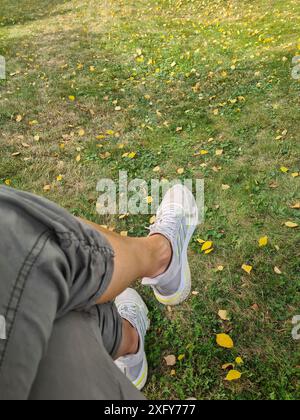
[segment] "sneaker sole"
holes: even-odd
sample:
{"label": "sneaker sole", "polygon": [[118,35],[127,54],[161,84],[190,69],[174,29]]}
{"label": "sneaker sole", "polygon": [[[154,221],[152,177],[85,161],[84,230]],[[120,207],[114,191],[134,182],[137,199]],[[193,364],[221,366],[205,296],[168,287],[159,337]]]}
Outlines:
{"label": "sneaker sole", "polygon": [[144,354],[143,367],[140,375],[136,380],[132,382],[135,387],[140,391],[144,388],[147,382],[148,378],[148,369],[149,371],[148,364],[146,354]]}

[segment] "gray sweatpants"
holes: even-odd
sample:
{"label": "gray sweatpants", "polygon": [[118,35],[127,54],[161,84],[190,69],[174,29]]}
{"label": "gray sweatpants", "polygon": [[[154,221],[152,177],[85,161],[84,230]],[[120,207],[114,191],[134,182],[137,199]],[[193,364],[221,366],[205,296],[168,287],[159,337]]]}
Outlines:
{"label": "gray sweatpants", "polygon": [[113,303],[96,306],[96,302],[106,290],[112,277],[114,256],[113,251],[104,237],[92,228],[80,222],[66,211],[45,199],[5,187],[0,187],[0,366],[0,400],[53,399],[142,399],[143,397],[116,367],[112,359],[118,349],[122,336],[122,322]]}

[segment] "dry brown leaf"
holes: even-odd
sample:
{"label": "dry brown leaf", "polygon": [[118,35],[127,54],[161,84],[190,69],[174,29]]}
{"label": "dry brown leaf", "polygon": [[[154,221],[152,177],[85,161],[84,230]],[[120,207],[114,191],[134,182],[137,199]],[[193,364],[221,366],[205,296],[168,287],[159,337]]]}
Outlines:
{"label": "dry brown leaf", "polygon": [[221,320],[225,321],[229,321],[228,314],[226,310],[219,310],[218,315],[219,316]]}
{"label": "dry brown leaf", "polygon": [[165,363],[166,361],[167,366],[175,366],[176,364],[176,362],[177,360],[175,355],[171,355],[164,357]]}

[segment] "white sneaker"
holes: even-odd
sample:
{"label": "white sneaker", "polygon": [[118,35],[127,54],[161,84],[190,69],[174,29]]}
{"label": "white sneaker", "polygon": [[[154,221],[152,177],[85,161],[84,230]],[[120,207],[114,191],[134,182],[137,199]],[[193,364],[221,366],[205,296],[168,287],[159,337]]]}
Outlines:
{"label": "white sneaker", "polygon": [[122,318],[127,320],[133,327],[135,327],[139,335],[140,342],[139,343],[139,349],[137,354],[125,356],[120,358],[115,361],[116,364],[138,390],[142,390],[147,382],[148,374],[148,365],[144,347],[146,333],[150,326],[150,321],[148,318],[148,309],[142,298],[140,296],[135,290],[129,288],[116,298],[115,303],[119,313]]}
{"label": "white sneaker", "polygon": [[156,221],[150,228],[150,235],[160,234],[166,237],[170,242],[172,247],[173,253],[171,264],[165,273],[155,278],[143,278],[143,285],[152,286],[155,296],[160,303],[171,306],[178,305],[187,299],[191,291],[191,274],[189,265],[187,252],[189,243],[196,228],[198,223],[198,210],[196,202],[193,195],[189,189],[179,184],[169,190],[166,194],[158,210]]}

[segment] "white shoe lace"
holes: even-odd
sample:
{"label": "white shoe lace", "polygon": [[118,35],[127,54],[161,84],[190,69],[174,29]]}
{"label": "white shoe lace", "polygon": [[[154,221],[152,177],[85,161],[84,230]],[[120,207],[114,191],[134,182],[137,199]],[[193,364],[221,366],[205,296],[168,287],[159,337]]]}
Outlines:
{"label": "white shoe lace", "polygon": [[160,215],[159,213],[154,224],[150,228],[150,234],[159,232],[163,231],[166,237],[171,241],[175,240],[179,227],[182,222],[182,218],[184,217],[184,210],[179,207],[173,206],[169,206],[164,208]]}
{"label": "white shoe lace", "polygon": [[147,317],[144,313],[143,309],[138,306],[135,302],[128,302],[122,304],[118,307],[118,311],[120,315],[122,318],[127,320],[136,328],[139,333],[140,337],[144,338],[147,332],[147,330],[149,326],[149,322]]}

